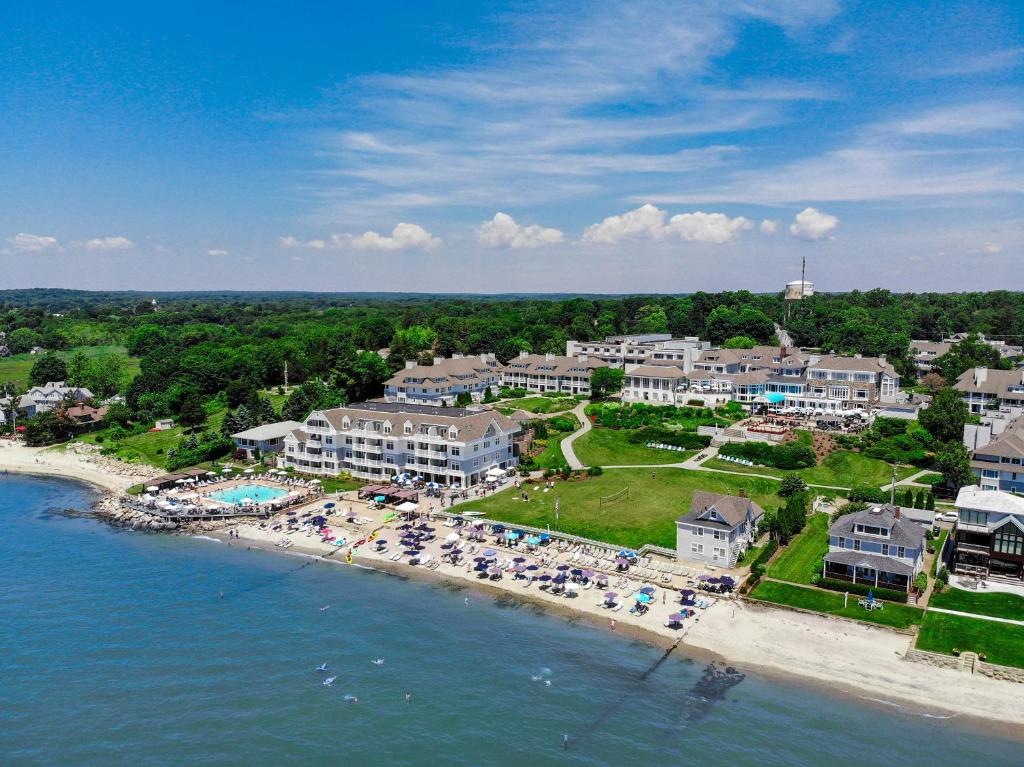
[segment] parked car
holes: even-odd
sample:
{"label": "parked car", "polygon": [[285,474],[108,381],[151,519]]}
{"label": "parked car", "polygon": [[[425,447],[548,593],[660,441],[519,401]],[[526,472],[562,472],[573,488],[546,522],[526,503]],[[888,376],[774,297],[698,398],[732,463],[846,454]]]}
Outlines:
{"label": "parked car", "polygon": [[942,521],[950,523],[955,523],[958,519],[958,513],[953,511],[948,511],[942,513],[936,514],[936,521]]}

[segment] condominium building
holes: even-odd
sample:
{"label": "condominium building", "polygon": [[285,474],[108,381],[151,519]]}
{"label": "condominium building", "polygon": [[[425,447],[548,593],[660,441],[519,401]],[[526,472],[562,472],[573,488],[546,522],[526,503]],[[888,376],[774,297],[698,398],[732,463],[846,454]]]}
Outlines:
{"label": "condominium building", "polygon": [[421,365],[409,360],[404,369],[385,382],[384,401],[434,406],[453,406],[460,394],[468,394],[474,403],[481,401],[489,388],[496,395],[500,387],[503,367],[493,354],[482,354],[478,356],[454,355],[450,358],[436,357],[431,365]]}
{"label": "condominium building", "polygon": [[993,408],[999,404],[1017,407],[1024,407],[1024,369],[1002,370],[979,367],[967,369],[957,380],[954,388],[962,393],[964,401],[967,405],[969,412],[977,414]]}
{"label": "condominium building", "polygon": [[625,402],[644,402],[677,406],[685,404],[688,390],[688,377],[682,368],[671,364],[647,364],[643,365],[627,366],[620,399]]}
{"label": "condominium building", "polygon": [[673,338],[670,334],[641,334],[633,335],[610,336],[600,341],[566,341],[566,356],[578,358],[581,354],[594,359],[599,359],[609,366],[628,369],[630,365],[667,362],[678,366],[686,372],[690,371],[696,359],[702,351],[710,348],[710,342],[694,337]]}
{"label": "condominium building", "polygon": [[1024,498],[998,490],[987,490],[975,485],[960,488],[956,501],[959,517],[955,532],[954,569],[958,572],[987,577],[995,576],[1020,580],[1024,578]]}
{"label": "condominium building", "polygon": [[523,389],[536,392],[560,392],[572,394],[589,394],[592,370],[601,367],[608,367],[607,362],[584,355],[576,357],[565,357],[551,354],[539,355],[531,355],[522,351],[518,356],[507,363],[501,373],[502,385],[514,389]]}
{"label": "condominium building", "polygon": [[343,472],[367,480],[386,480],[399,473],[409,473],[441,484],[467,487],[479,484],[491,469],[506,469],[517,465],[518,459],[514,438],[520,431],[520,425],[494,411],[472,411],[461,408],[440,409],[435,406],[398,403],[365,402],[326,410],[313,411],[298,428],[284,438],[284,448],[279,459],[280,465],[311,474],[336,475]]}

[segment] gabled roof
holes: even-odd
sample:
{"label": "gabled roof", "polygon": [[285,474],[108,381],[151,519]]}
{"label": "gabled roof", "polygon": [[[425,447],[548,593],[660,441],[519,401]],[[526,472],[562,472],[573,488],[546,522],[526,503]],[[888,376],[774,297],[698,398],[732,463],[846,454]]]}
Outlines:
{"label": "gabled roof", "polygon": [[[924,536],[923,528],[917,523],[902,516],[894,506],[886,505],[875,505],[861,511],[845,515],[830,526],[828,535],[863,539],[907,547],[921,548]],[[857,524],[889,529],[890,533],[888,539],[854,531]]]}
{"label": "gabled roof", "polygon": [[996,436],[987,444],[975,450],[975,456],[991,456],[1013,458],[1024,458],[1024,417],[1018,417],[1010,422],[1002,433]]}
{"label": "gabled roof", "polygon": [[1024,370],[1003,370],[987,368],[969,368],[959,376],[953,387],[959,391],[967,393],[978,393],[995,395],[1001,398],[1018,399],[1024,398],[1024,394],[1009,392],[1009,386],[1024,386]]}
{"label": "gabled roof", "polygon": [[675,365],[667,365],[645,364],[636,367],[630,371],[626,372],[626,376],[636,376],[671,379],[686,379],[688,376],[682,369]]}
{"label": "gabled roof", "polygon": [[303,424],[289,420],[273,423],[260,425],[231,435],[232,439],[248,439],[256,441],[261,441],[278,438],[282,438],[297,429],[301,428]]}
{"label": "gabled roof", "polygon": [[1024,515],[1024,498],[1007,492],[996,490],[985,490],[976,485],[971,485],[960,488],[955,503],[958,508],[1017,515]]}
{"label": "gabled roof", "polygon": [[[718,494],[704,491],[695,491],[692,497],[689,512],[678,519],[679,522],[694,523],[722,527],[730,529],[742,524],[746,518],[748,510],[752,512],[755,521],[764,514],[764,510],[757,504],[747,497]],[[713,509],[718,519],[711,519],[709,513]]]}
{"label": "gabled roof", "polygon": [[493,377],[501,372],[503,366],[496,361],[484,362],[478,357],[457,357],[440,360],[432,365],[418,365],[398,371],[394,376],[386,381],[386,385],[414,385],[424,383],[434,383],[450,385],[458,383],[467,384],[483,384],[485,379]]}
{"label": "gabled roof", "polygon": [[589,358],[582,361],[575,357],[570,357],[554,355],[549,356],[539,355],[528,355],[512,358],[505,366],[506,371],[521,373],[531,373],[551,375],[562,375],[589,376],[593,369],[601,367],[607,367],[607,363],[599,359]]}
{"label": "gabled roof", "polygon": [[869,567],[878,571],[914,577],[914,567],[893,557],[889,557],[879,554],[848,549],[828,552],[824,557],[825,561],[848,565]]}
{"label": "gabled roof", "polygon": [[824,355],[808,367],[815,369],[878,373],[882,373],[897,378],[897,373],[891,364],[876,357],[859,357],[835,355]]}
{"label": "gabled roof", "polygon": [[519,424],[496,411],[488,410],[475,411],[461,408],[443,408],[409,405],[402,403],[358,403],[350,405],[319,411],[335,430],[343,430],[342,420],[347,416],[352,423],[361,420],[382,423],[389,419],[395,430],[391,436],[402,437],[405,423],[411,424],[414,430],[422,426],[434,426],[442,429],[457,428],[459,441],[473,440],[484,436],[491,425],[496,424],[497,429],[506,434],[520,431]]}

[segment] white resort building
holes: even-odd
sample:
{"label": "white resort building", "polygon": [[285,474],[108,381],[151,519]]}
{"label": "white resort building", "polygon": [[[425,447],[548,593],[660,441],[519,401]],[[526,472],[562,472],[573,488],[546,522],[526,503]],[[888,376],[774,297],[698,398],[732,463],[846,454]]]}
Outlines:
{"label": "white resort building", "polygon": [[641,334],[633,335],[610,336],[601,341],[566,341],[566,356],[578,358],[581,354],[590,358],[599,359],[609,366],[628,369],[632,365],[666,362],[676,365],[689,373],[694,362],[702,351],[710,348],[710,342],[694,337],[673,338],[670,334]]}
{"label": "white resort building", "polygon": [[966,370],[957,380],[953,387],[961,393],[970,413],[978,414],[997,406],[1024,407],[1024,369],[1004,370],[977,367]]}
{"label": "white resort building", "polygon": [[384,401],[434,406],[452,406],[460,394],[468,394],[473,402],[480,402],[489,388],[496,396],[500,387],[503,367],[492,354],[482,354],[478,356],[453,355],[449,358],[435,357],[432,365],[420,365],[413,361],[407,361],[404,369],[385,382]]}
{"label": "white resort building", "polygon": [[470,487],[483,481],[490,470],[511,468],[519,463],[514,437],[520,432],[520,425],[495,411],[477,411],[400,403],[365,402],[311,413],[300,427],[284,438],[284,449],[279,458],[279,466],[310,474],[335,475],[344,472],[361,479],[387,480],[399,473],[408,473],[440,484]]}
{"label": "white resort building", "polygon": [[534,392],[561,392],[569,394],[590,394],[591,373],[594,369],[608,366],[605,362],[582,355],[575,357],[565,357],[551,354],[534,355],[522,351],[518,357],[512,359],[505,366],[502,372],[502,385],[514,389],[523,389]]}

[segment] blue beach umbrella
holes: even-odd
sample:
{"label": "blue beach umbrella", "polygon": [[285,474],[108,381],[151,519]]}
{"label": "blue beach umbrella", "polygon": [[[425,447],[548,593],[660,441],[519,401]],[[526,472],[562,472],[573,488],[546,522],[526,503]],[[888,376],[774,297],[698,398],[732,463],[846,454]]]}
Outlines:
{"label": "blue beach umbrella", "polygon": [[636,601],[644,604],[648,603],[652,601],[652,597],[647,594],[641,593],[635,596]]}

